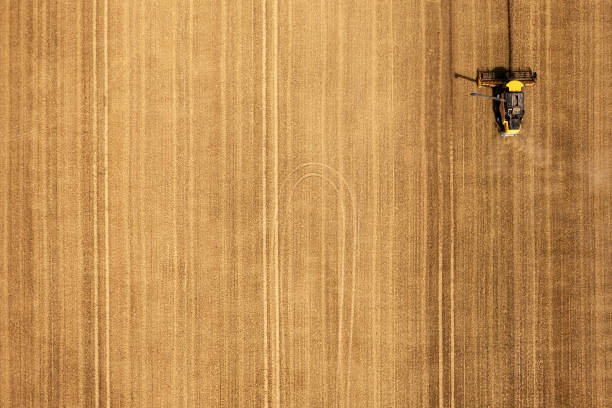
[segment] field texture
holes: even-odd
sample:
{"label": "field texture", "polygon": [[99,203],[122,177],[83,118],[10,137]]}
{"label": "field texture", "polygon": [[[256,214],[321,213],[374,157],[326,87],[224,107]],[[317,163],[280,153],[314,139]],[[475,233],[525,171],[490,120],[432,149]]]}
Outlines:
{"label": "field texture", "polygon": [[[0,407],[10,407],[605,407],[612,399],[612,144],[609,133],[612,99],[612,2],[604,0],[397,0],[343,1],[0,0]],[[540,84],[526,91],[527,113],[521,135],[502,139],[496,130],[490,101],[469,96],[476,84],[454,74],[473,77],[477,69],[510,65],[537,70]]]}

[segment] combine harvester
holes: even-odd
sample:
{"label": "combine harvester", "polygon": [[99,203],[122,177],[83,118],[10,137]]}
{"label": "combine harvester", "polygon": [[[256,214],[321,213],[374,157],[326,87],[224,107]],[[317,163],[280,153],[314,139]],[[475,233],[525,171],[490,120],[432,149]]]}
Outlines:
{"label": "combine harvester", "polygon": [[501,136],[515,136],[520,132],[523,119],[525,112],[524,95],[523,88],[529,86],[536,86],[537,74],[530,69],[524,70],[506,70],[504,67],[490,71],[478,71],[477,78],[478,87],[489,87],[493,88],[493,96],[485,95],[477,93],[471,93],[472,96],[477,96],[492,99],[494,103],[495,118],[500,130]]}

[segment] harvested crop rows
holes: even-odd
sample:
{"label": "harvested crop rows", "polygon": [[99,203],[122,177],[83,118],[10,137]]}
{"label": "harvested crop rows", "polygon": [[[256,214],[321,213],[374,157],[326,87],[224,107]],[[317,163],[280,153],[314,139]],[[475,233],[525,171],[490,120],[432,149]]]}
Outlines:
{"label": "harvested crop rows", "polygon": [[[0,406],[4,406],[399,407],[602,407],[610,398],[612,226],[610,156],[612,148],[605,124],[611,113],[612,7],[606,0],[502,0],[238,1],[0,0]],[[490,101],[469,96],[476,70],[510,65],[538,71],[539,85],[526,90],[526,116],[521,134],[503,139],[496,129]]]}

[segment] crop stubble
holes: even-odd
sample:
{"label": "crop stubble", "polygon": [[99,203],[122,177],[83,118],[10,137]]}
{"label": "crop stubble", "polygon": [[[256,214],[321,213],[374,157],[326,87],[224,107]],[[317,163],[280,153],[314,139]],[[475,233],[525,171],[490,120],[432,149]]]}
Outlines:
{"label": "crop stubble", "polygon": [[0,1],[0,92],[2,240],[0,262],[0,406],[108,406],[602,406],[609,398],[611,224],[610,144],[604,124],[610,112],[611,10],[606,1],[512,0],[512,66],[538,70],[539,86],[527,90],[527,113],[523,131],[516,139],[497,136],[489,102],[467,96],[475,85],[454,75],[508,64],[507,0],[300,2],[268,0],[250,2],[88,1]]}

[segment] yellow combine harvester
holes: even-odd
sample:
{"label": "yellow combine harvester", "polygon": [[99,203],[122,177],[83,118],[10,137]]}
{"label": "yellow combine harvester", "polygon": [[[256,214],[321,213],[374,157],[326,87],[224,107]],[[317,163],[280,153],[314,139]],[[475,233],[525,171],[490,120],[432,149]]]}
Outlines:
{"label": "yellow combine harvester", "polygon": [[477,80],[478,87],[489,87],[493,88],[493,96],[474,93],[470,95],[488,98],[494,100],[494,109],[496,121],[499,127],[502,136],[515,136],[520,132],[525,110],[523,88],[527,86],[535,86],[537,78],[537,74],[530,69],[526,70],[507,70],[502,68],[489,71],[478,71]]}

